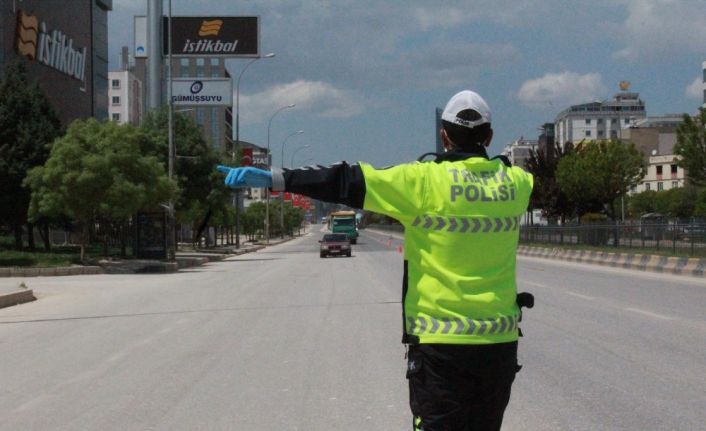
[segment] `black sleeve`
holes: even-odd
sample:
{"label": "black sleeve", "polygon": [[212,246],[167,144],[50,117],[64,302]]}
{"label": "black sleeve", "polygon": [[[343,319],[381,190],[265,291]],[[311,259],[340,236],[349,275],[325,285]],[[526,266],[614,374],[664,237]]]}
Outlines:
{"label": "black sleeve", "polygon": [[355,208],[362,209],[364,202],[366,189],[364,177],[359,164],[350,165],[345,162],[340,162],[329,167],[317,166],[311,166],[294,169],[284,169],[282,173],[284,180],[284,191],[300,194],[326,202],[339,203]]}

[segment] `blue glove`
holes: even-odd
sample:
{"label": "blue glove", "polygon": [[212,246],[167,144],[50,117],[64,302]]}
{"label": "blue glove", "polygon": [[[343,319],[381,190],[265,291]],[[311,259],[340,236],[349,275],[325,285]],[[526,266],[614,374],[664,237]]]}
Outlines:
{"label": "blue glove", "polygon": [[221,172],[227,174],[224,183],[232,188],[241,188],[245,187],[260,188],[272,188],[272,172],[251,167],[232,168],[224,165],[220,165],[216,168]]}

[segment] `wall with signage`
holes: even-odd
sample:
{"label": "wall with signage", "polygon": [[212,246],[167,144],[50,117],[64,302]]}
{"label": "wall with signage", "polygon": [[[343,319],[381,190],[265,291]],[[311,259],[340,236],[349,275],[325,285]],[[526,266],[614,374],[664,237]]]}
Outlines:
{"label": "wall with signage", "polygon": [[[111,4],[103,2],[99,5],[93,1],[79,0],[66,0],[61,2],[34,0],[14,1],[1,0],[0,5],[0,24],[2,57],[5,62],[21,56],[27,60],[27,68],[30,80],[36,80],[54,106],[59,116],[65,124],[77,118],[86,118],[96,115],[96,106],[107,108],[107,91],[102,91],[108,84],[95,86],[96,64],[102,59],[95,57],[94,32],[96,25],[101,25],[101,19],[107,20],[107,10],[101,9]],[[107,40],[102,40],[103,47],[98,51],[107,51]],[[102,16],[96,14],[95,8],[102,10]]]}

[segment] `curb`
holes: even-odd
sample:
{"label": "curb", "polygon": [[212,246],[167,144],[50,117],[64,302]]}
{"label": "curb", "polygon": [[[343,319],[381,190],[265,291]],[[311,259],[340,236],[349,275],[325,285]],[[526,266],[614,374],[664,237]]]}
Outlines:
{"label": "curb", "polygon": [[530,257],[563,260],[571,262],[594,264],[618,268],[637,270],[649,272],[697,277],[704,277],[706,268],[706,259],[637,254],[629,253],[615,253],[604,251],[572,250],[557,248],[536,247],[519,245],[516,254]]}
{"label": "curb", "polygon": [[7,268],[9,267],[0,268],[0,277],[25,277],[48,276],[58,276],[79,275],[100,274],[104,273],[103,269],[99,266],[74,266],[70,267],[39,267],[27,268],[17,267]]}
{"label": "curb", "polygon": [[[29,277],[110,274],[117,274],[174,273],[181,269],[199,266],[209,262],[221,261],[230,257],[258,251],[268,247],[263,244],[247,248],[227,250],[214,250],[194,252],[187,252],[176,257],[176,262],[150,261],[130,261],[124,266],[106,264],[102,266],[45,267],[39,268],[5,267],[0,267],[0,277]],[[277,245],[298,238],[292,237],[281,241],[269,245]]]}
{"label": "curb", "polygon": [[4,294],[0,294],[0,308],[3,308],[36,300],[36,298],[33,294],[33,292],[30,288],[26,290],[21,290]]}

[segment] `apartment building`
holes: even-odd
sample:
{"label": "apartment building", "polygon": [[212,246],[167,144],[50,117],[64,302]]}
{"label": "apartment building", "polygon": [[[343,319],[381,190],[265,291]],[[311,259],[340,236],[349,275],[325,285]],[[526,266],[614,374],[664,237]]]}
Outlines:
{"label": "apartment building", "polygon": [[639,93],[625,92],[620,92],[611,99],[572,106],[558,114],[554,121],[555,127],[555,139],[562,147],[568,142],[577,143],[584,140],[588,141],[612,139],[622,139],[622,130],[646,117],[645,104],[639,97]]}

